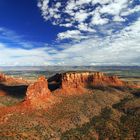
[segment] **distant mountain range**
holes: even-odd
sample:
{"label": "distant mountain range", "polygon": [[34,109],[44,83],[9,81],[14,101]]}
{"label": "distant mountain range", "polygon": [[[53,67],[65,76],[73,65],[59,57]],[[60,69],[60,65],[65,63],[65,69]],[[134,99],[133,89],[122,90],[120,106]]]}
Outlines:
{"label": "distant mountain range", "polygon": [[56,71],[65,70],[63,71],[67,70],[65,71],[70,70],[88,70],[95,71],[102,70],[100,71],[105,70],[132,70],[139,69],[140,71],[140,66],[0,66],[0,70],[3,71],[11,71],[26,70],[30,70],[35,71],[33,70],[42,71],[47,71],[45,70],[52,71]]}

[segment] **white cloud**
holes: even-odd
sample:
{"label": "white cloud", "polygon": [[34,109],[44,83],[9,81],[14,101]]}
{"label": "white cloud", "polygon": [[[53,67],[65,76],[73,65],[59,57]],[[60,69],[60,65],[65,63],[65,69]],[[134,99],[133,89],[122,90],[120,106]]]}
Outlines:
{"label": "white cloud", "polygon": [[140,12],[140,5],[136,5],[138,6],[134,6],[136,7],[132,9],[130,8],[129,8],[123,12],[122,11],[121,16],[127,16],[136,12]]}
{"label": "white cloud", "polygon": [[[56,50],[55,50],[47,45],[47,44],[41,47],[42,43],[38,42],[30,42],[23,40],[22,36],[19,35],[15,32],[6,28],[0,27],[0,49],[1,53],[0,58],[0,66],[6,66],[23,65],[21,66],[30,65],[43,65],[50,64],[49,61],[51,61],[51,57],[50,54],[52,53],[56,53]],[[36,47],[40,47],[41,48],[36,48]]]}
{"label": "white cloud", "polygon": [[101,13],[106,13],[112,15],[119,15],[122,11],[128,7],[130,0],[115,0],[111,2],[107,5],[103,5],[103,6],[100,10]]}
{"label": "white cloud", "polygon": [[93,17],[91,21],[91,24],[94,25],[101,25],[106,24],[110,21],[106,18],[101,18],[99,13],[96,13]]}
{"label": "white cloud", "polygon": [[78,30],[67,30],[69,31],[63,32],[58,34],[58,39],[60,39],[60,40],[65,38],[66,39],[76,39],[76,40],[80,38],[78,37],[82,37],[81,34],[82,33]]}
{"label": "white cloud", "polygon": [[[140,11],[140,5],[132,6],[133,0],[69,0],[63,1],[49,0],[39,0],[38,6],[41,10],[43,16],[46,21],[50,20],[54,25],[61,26],[65,27],[66,31],[64,32],[60,32],[57,36],[59,40],[70,39],[75,41],[71,43],[60,44],[59,46],[48,47],[48,45],[45,45],[40,48],[34,48],[33,42],[27,42],[23,41],[21,37],[14,32],[5,30],[4,28],[0,28],[0,36],[1,38],[14,40],[21,47],[14,49],[10,48],[9,45],[1,41],[0,44],[1,55],[0,56],[0,65],[52,65],[56,64],[61,65],[117,65],[140,65],[140,27],[140,19],[136,19],[131,22],[126,26],[122,26],[122,22],[127,21],[130,15]],[[120,30],[117,31],[116,25],[120,27]],[[98,33],[102,33],[103,35],[99,37]],[[113,32],[114,28],[116,29],[116,32]],[[48,6],[51,4],[53,6]],[[85,8],[88,6],[90,8]],[[98,6],[94,5],[98,4]]]}
{"label": "white cloud", "polygon": [[82,23],[78,25],[78,29],[81,31],[92,32],[96,32],[94,29],[90,28],[88,24],[84,23]]}
{"label": "white cloud", "polygon": [[124,22],[125,20],[125,18],[123,18],[120,16],[114,16],[113,21],[118,22]]}
{"label": "white cloud", "polygon": [[73,45],[67,44],[67,48],[62,51],[53,57],[53,59],[59,60],[59,63],[66,65],[114,65],[140,65],[140,43],[139,45],[140,39],[140,29],[139,27],[140,23],[140,19],[138,19],[138,20],[129,26],[124,28],[121,32],[113,34],[104,38],[95,37],[91,37],[91,38],[75,44]]}
{"label": "white cloud", "polygon": [[74,15],[75,20],[79,22],[80,23],[85,21],[88,17],[89,16],[88,13],[87,13],[83,10],[81,10]]}
{"label": "white cloud", "polygon": [[[140,39],[140,29],[139,27],[140,23],[140,19],[137,20],[137,21],[126,27],[121,31],[116,33],[113,33],[109,36],[102,38],[95,36],[87,39],[75,44],[72,44],[68,43],[57,47],[64,48],[60,50],[51,47],[45,46],[43,48],[31,49],[28,50],[19,48],[17,49],[8,48],[5,44],[1,43],[0,44],[1,55],[0,56],[0,65],[55,65],[108,65],[140,65],[140,43],[139,45]],[[75,31],[73,31],[73,35],[75,33],[76,35]],[[78,30],[77,33],[79,33]]]}
{"label": "white cloud", "polygon": [[[111,22],[125,22],[127,19],[127,17],[124,17],[136,12],[140,12],[140,5],[132,7],[133,0],[78,0],[74,0],[58,1],[60,2],[53,0],[39,0],[38,5],[42,12],[42,16],[43,16],[45,20],[51,20],[52,24],[65,27],[67,28],[71,27],[75,28],[71,30],[73,30],[86,31],[91,33],[92,32],[94,33],[96,29],[95,26],[100,26],[105,24],[109,24]],[[59,37],[59,36],[64,34],[59,34],[58,37],[62,39],[68,39],[68,36],[64,37]],[[77,37],[73,37],[73,39],[77,39]],[[84,38],[82,37],[83,38],[79,38],[79,40]],[[82,32],[82,36],[84,36]],[[109,17],[112,16],[112,18]],[[67,32],[63,33],[66,34],[66,33]]]}
{"label": "white cloud", "polygon": [[3,66],[1,65],[13,66],[18,65],[18,66],[22,65],[20,66],[33,65],[44,65],[47,60],[48,63],[49,65],[49,60],[51,60],[50,56],[44,51],[47,49],[43,48],[40,48],[36,49],[26,50],[21,48],[17,48],[15,49],[7,47],[5,44],[1,43],[0,44],[0,49],[2,53],[1,52],[0,59],[0,65]]}

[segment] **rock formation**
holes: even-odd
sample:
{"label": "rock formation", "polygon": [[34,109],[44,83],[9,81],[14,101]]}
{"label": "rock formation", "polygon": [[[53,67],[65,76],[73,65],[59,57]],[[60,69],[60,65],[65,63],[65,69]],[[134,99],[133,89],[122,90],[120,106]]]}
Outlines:
{"label": "rock formation", "polygon": [[57,74],[49,79],[49,85],[51,82],[53,86],[50,87],[54,87],[55,90],[57,86],[58,91],[57,89],[55,92],[56,93],[60,93],[71,94],[75,93],[76,94],[89,92],[88,88],[86,87],[91,87],[92,85],[92,88],[97,87],[114,86],[118,87],[119,86],[126,86],[126,83],[122,81],[116,76],[108,76],[105,74],[101,72],[65,72],[67,73],[63,73]]}
{"label": "rock formation", "polygon": [[26,85],[29,83],[27,81],[22,78],[17,78],[3,74],[4,73],[0,73],[0,83],[2,83],[8,85]]}
{"label": "rock formation", "polygon": [[62,76],[61,85],[63,89],[66,88],[70,87],[72,88],[85,87],[88,83],[89,85],[92,80],[92,75],[88,72],[76,73],[78,72],[71,72],[73,73],[69,72],[71,73],[64,73]]}
{"label": "rock formation", "polygon": [[95,86],[123,86],[126,84],[124,82],[120,80],[117,76],[108,76],[101,72],[97,72],[93,74],[93,77],[91,85],[92,84]]}
{"label": "rock formation", "polygon": [[65,73],[62,75],[62,79],[61,82],[62,88],[73,87],[71,88],[85,87],[90,85],[97,86],[123,86],[124,84],[124,82],[120,80],[117,76],[108,76],[101,72],[94,72],[96,73],[88,72],[84,72],[76,73],[78,72],[74,72],[70,73]]}
{"label": "rock formation", "polygon": [[48,87],[48,82],[46,78],[44,77],[46,76],[42,76],[40,77],[39,77],[37,81],[34,83],[29,85],[29,87],[27,89],[25,101],[23,102],[22,107],[24,104],[24,106],[38,109],[42,108],[46,108],[45,109],[53,107],[53,105],[59,102],[61,102],[61,101],[58,97],[52,96],[51,92]]}
{"label": "rock formation", "polygon": [[0,73],[0,82],[2,82],[6,81],[6,76],[2,73]]}
{"label": "rock formation", "polygon": [[49,89],[48,88],[48,82],[46,78],[44,77],[46,76],[42,76],[38,78],[37,82],[34,83],[30,85],[29,86],[26,93],[26,100],[31,100],[39,98],[44,98],[49,97],[51,93]]}

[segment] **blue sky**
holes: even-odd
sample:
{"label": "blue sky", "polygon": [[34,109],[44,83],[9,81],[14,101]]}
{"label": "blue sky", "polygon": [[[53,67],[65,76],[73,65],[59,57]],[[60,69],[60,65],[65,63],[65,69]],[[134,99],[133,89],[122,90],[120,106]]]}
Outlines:
{"label": "blue sky", "polygon": [[0,49],[1,53],[0,58],[0,66],[29,66],[52,65],[140,65],[140,0],[70,0],[0,0]]}

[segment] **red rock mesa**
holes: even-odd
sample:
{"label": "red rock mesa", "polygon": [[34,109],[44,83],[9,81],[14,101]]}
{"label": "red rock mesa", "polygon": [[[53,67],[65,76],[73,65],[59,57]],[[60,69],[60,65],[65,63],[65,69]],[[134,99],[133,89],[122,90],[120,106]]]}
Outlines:
{"label": "red rock mesa", "polygon": [[[118,87],[119,86],[125,86],[126,84],[126,83],[122,81],[116,76],[108,76],[101,72],[65,72],[67,73],[63,73],[57,74],[54,76],[48,79],[50,87],[54,87],[54,91],[56,88],[57,90],[53,92],[55,93],[68,94],[81,94],[85,93],[90,92],[88,87],[92,86],[92,88],[97,87],[114,86]],[[51,83],[53,84],[50,84]]]}
{"label": "red rock mesa", "polygon": [[54,81],[60,85],[60,88],[64,89],[68,88],[72,88],[87,87],[88,85],[99,86],[124,86],[125,84],[124,82],[120,80],[117,76],[108,76],[101,72],[94,72],[96,73],[90,72],[67,72],[69,73],[57,74],[55,76],[51,78],[51,80],[49,78],[49,82],[50,81]]}
{"label": "red rock mesa", "polygon": [[117,76],[108,76],[101,72],[97,72],[93,74],[92,80],[92,84],[95,86],[125,86],[125,82],[121,81]]}

